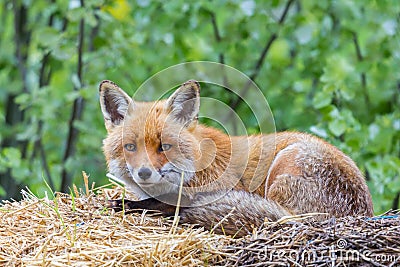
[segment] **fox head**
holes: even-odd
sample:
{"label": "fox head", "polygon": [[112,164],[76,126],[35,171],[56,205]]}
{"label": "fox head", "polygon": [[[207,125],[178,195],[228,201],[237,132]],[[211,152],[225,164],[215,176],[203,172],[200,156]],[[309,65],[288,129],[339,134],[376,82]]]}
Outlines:
{"label": "fox head", "polygon": [[108,134],[103,143],[103,149],[107,161],[109,172],[118,178],[134,193],[141,199],[171,192],[178,188],[182,175],[185,183],[189,182],[194,175],[196,168],[196,160],[202,155],[197,140],[193,134],[197,124],[200,101],[200,86],[198,82],[190,80],[182,84],[168,99],[152,102],[137,102],[130,97],[119,87],[115,83],[105,80],[100,85],[100,104]]}

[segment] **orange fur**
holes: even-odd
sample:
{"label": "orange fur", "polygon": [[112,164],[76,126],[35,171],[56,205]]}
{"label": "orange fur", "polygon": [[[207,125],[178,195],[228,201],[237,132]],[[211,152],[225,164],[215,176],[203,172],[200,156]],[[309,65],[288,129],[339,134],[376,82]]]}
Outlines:
{"label": "orange fur", "polygon": [[[109,171],[119,178],[141,199],[177,191],[182,171],[184,172],[185,194],[194,195],[196,188],[203,192],[212,192],[231,188],[237,191],[252,192],[277,203],[284,209],[284,213],[324,212],[332,216],[357,215],[373,216],[373,210],[371,198],[363,176],[353,161],[337,148],[322,140],[309,134],[294,132],[284,132],[266,135],[238,136],[231,137],[218,130],[197,123],[197,116],[199,105],[199,84],[194,81],[185,82],[169,99],[155,102],[135,102],[112,82],[104,81],[100,86],[101,104],[108,135],[104,141],[104,152],[108,165]],[[138,171],[142,169],[151,171],[151,177],[142,180]],[[135,144],[135,151],[127,151],[123,147],[127,144]],[[167,151],[160,151],[162,144],[167,144]]]}

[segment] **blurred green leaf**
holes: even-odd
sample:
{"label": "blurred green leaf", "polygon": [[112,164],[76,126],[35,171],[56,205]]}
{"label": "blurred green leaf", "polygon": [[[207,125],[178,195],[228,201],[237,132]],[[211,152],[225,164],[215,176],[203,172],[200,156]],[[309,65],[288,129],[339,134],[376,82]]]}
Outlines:
{"label": "blurred green leaf", "polygon": [[333,96],[332,92],[321,91],[316,93],[313,99],[313,104],[314,108],[319,109],[327,106],[332,102],[332,98]]}
{"label": "blurred green leaf", "polygon": [[18,168],[21,164],[21,153],[18,149],[11,147],[7,147],[2,150],[0,156],[0,165],[3,169],[6,168]]}
{"label": "blurred green leaf", "polygon": [[62,37],[62,36],[59,31],[58,32],[55,28],[49,27],[42,27],[44,28],[39,28],[36,32],[36,37],[38,40],[38,45],[43,47],[54,48],[58,45]]}
{"label": "blurred green leaf", "polygon": [[342,119],[338,118],[340,119],[336,119],[330,122],[329,121],[328,127],[331,132],[336,136],[338,136],[342,135],[345,131],[347,127],[346,122]]}
{"label": "blurred green leaf", "polygon": [[[56,188],[60,188],[60,177],[63,167],[80,183],[82,170],[86,170],[97,183],[105,182],[105,161],[101,150],[106,131],[99,106],[98,85],[104,79],[113,80],[131,95],[151,76],[172,65],[189,61],[222,61],[248,75],[255,75],[255,82],[265,96],[273,112],[277,130],[294,130],[311,132],[336,145],[355,160],[362,171],[366,173],[377,214],[392,207],[395,195],[399,192],[400,118],[399,65],[399,24],[400,2],[395,0],[375,1],[347,0],[331,1],[294,1],[284,19],[279,22],[288,1],[233,1],[229,0],[169,1],[87,0],[81,8],[79,1],[24,1],[28,13],[20,21],[26,30],[17,39],[15,33],[14,14],[19,1],[0,6],[0,144],[0,185],[8,193],[14,190],[5,187],[4,179],[11,179],[22,186],[28,184],[34,192],[42,193],[46,189],[41,178],[45,174],[41,151],[45,154],[47,167]],[[74,122],[73,126],[79,131],[73,158],[63,162],[73,104],[80,96],[84,101],[81,119]],[[249,133],[257,133],[260,127],[248,106],[242,103],[235,107]],[[233,95],[202,83],[202,95],[218,99],[227,105],[236,101]],[[84,24],[82,64],[78,66],[78,47],[80,22],[83,18]],[[154,100],[156,88],[150,88],[142,100]],[[208,123],[222,127],[217,121],[203,119]],[[254,103],[262,99],[248,97],[246,101]],[[230,84],[234,90],[242,90],[235,84]],[[234,126],[232,121],[228,120],[228,126]],[[82,72],[78,80],[78,68]],[[199,74],[195,79],[205,78]]]}
{"label": "blurred green leaf", "polygon": [[87,11],[82,7],[75,7],[77,8],[70,9],[67,13],[67,17],[70,21],[75,22],[77,22],[83,18],[85,18],[86,14]]}
{"label": "blurred green leaf", "polygon": [[1,185],[0,188],[0,195],[1,197],[5,197],[7,194],[5,190]]}

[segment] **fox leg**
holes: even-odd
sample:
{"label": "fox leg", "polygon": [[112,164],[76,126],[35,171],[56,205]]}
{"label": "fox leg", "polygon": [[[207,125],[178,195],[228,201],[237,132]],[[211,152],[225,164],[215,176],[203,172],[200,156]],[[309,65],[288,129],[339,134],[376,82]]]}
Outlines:
{"label": "fox leg", "polygon": [[161,202],[154,198],[149,198],[144,200],[138,201],[134,201],[125,199],[111,200],[109,202],[109,208],[111,208],[118,212],[124,210],[126,214],[138,212],[145,209],[148,210],[161,212],[163,216],[170,216],[174,214],[175,208],[174,206],[164,203]]}
{"label": "fox leg", "polygon": [[[175,214],[177,199],[178,201],[178,194],[167,194],[163,195],[153,198],[153,197],[138,201],[134,201],[125,199],[111,200],[109,202],[109,207],[116,211],[120,211],[125,210],[126,214],[137,212],[144,209],[152,211],[156,211],[160,212],[163,216],[167,217],[172,216]],[[188,197],[182,196],[181,203],[182,207],[180,209],[184,210],[185,206],[190,205],[190,200]]]}
{"label": "fox leg", "polygon": [[283,174],[277,176],[269,187],[267,193],[267,198],[275,201],[284,207],[290,210],[295,214],[299,214],[315,212],[320,212],[322,213],[329,212],[329,208],[323,199],[325,197],[322,189],[314,179],[306,178],[305,177],[287,174]]}
{"label": "fox leg", "polygon": [[283,174],[277,176],[269,187],[267,194],[267,198],[275,201],[281,205],[297,214],[316,212],[330,214],[328,215],[321,215],[314,218],[319,219],[325,219],[330,216],[340,217],[350,215],[355,215],[372,216],[372,205],[368,206],[367,192],[359,192],[362,188],[356,184],[356,185],[345,179],[319,179],[315,177],[306,177],[295,175]]}

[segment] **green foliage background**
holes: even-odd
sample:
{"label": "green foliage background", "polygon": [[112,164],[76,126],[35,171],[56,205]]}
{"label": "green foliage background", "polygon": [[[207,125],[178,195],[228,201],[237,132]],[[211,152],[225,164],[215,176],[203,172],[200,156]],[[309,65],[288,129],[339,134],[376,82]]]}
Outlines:
{"label": "green foliage background", "polygon": [[[400,5],[399,0],[353,0],[322,1],[314,0],[258,1],[252,0],[192,1],[62,0],[3,0],[0,6],[0,193],[3,198],[19,198],[19,189],[27,184],[34,193],[42,194],[46,189],[45,178],[54,190],[66,190],[73,181],[81,183],[81,171],[85,170],[97,184],[105,184],[105,165],[101,149],[102,139],[106,134],[98,101],[98,83],[104,79],[112,79],[131,94],[149,77],[169,66],[188,61],[203,60],[225,63],[249,75],[263,90],[274,114],[278,130],[299,130],[313,133],[326,139],[350,155],[366,175],[377,213],[399,206],[400,178],[400,109],[400,41],[399,37]],[[236,103],[233,96],[221,94],[218,98],[230,104]],[[239,103],[236,108],[244,118],[249,116]]]}

